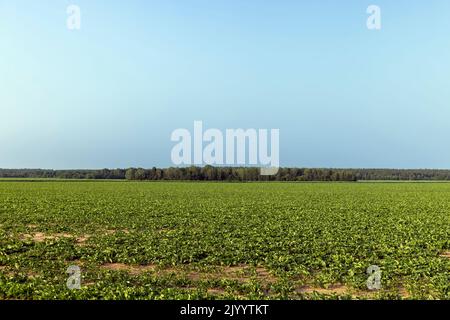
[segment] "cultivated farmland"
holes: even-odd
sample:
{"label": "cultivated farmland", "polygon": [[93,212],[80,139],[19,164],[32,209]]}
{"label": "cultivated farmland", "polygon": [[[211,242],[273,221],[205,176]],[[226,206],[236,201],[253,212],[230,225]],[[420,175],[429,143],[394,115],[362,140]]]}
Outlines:
{"label": "cultivated farmland", "polygon": [[[450,183],[209,183],[90,181],[0,181],[0,299],[339,299],[450,299]],[[367,267],[377,265],[381,271],[381,289],[372,291],[367,288]],[[81,267],[81,289],[68,289],[66,269],[73,265]]]}

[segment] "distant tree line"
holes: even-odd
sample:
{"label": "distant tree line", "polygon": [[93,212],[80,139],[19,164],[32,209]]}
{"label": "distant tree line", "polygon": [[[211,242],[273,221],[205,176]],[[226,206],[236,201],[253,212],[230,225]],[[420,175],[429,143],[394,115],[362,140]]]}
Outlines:
{"label": "distant tree line", "polygon": [[126,169],[111,169],[89,170],[58,170],[36,169],[0,169],[0,178],[43,178],[80,179],[125,179]]}
{"label": "distant tree line", "polygon": [[50,178],[73,179],[116,179],[139,180],[182,180],[205,181],[344,181],[377,180],[450,180],[450,170],[418,169],[346,169],[306,168],[280,168],[277,174],[272,176],[261,176],[259,168],[243,167],[215,167],[211,166],[199,167],[182,167],[158,168],[154,167],[150,169],[139,168],[117,169],[83,170],[56,170],[34,169],[0,169],[0,178]]}

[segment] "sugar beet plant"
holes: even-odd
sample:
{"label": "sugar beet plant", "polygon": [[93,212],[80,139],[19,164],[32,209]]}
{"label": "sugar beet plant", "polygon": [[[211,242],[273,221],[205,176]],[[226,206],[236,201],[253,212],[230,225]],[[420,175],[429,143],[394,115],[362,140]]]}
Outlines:
{"label": "sugar beet plant", "polygon": [[[98,181],[48,181],[28,182],[0,181],[0,299],[450,299],[450,184],[444,183],[206,183]],[[367,268],[374,265],[380,269],[380,288],[369,290]],[[75,283],[77,274],[66,273],[75,266],[80,269],[79,286],[69,286]]]}

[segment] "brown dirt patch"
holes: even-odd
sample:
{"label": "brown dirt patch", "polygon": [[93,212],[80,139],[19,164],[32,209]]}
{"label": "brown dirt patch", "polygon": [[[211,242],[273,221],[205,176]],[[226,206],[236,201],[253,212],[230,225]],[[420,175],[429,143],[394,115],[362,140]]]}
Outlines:
{"label": "brown dirt patch", "polygon": [[28,271],[27,273],[27,277],[30,279],[34,279],[39,277],[39,274],[33,271]]}
{"label": "brown dirt patch", "polygon": [[[305,285],[301,286],[296,289],[296,293],[301,294],[311,294],[315,293],[327,295],[350,295],[352,299],[376,299],[376,295],[382,290],[360,290],[353,288],[348,287],[340,283],[329,286],[328,288],[316,287],[309,285]],[[401,285],[397,287],[397,291],[400,297],[406,299],[410,298],[411,296],[410,292],[404,287]]]}
{"label": "brown dirt patch", "polygon": [[[22,233],[21,238],[25,240],[31,240],[38,243],[43,242],[47,240],[55,240],[63,238],[75,238],[75,236],[71,234],[67,233],[46,234],[42,232],[34,232],[36,233],[28,234],[23,234]],[[90,237],[90,235],[81,235],[83,236],[76,237],[76,242],[81,245],[85,243]]]}
{"label": "brown dirt patch", "polygon": [[446,258],[450,259],[450,251],[444,251],[441,255],[440,253],[440,257]]}
{"label": "brown dirt patch", "polygon": [[28,279],[34,279],[39,277],[39,274],[36,272],[31,270],[27,270],[13,271],[7,268],[9,267],[5,266],[0,266],[0,273],[9,276],[13,276],[19,273],[24,274],[26,275]]}
{"label": "brown dirt patch", "polygon": [[207,291],[208,294],[213,295],[223,295],[225,292],[225,290],[220,288],[209,288]]}
{"label": "brown dirt patch", "polygon": [[263,267],[257,267],[256,269],[257,277],[260,279],[264,280],[264,281],[272,283],[277,281],[277,278],[269,271]]}
{"label": "brown dirt patch", "polygon": [[81,285],[82,286],[87,286],[85,287],[94,286],[95,284],[95,282],[91,281],[83,282],[82,280]]}
{"label": "brown dirt patch", "polygon": [[227,267],[218,267],[217,270],[204,272],[173,267],[165,268],[159,268],[155,265],[134,266],[121,263],[109,263],[101,266],[102,269],[117,271],[125,271],[131,274],[137,275],[149,271],[154,271],[161,275],[165,275],[174,274],[178,276],[183,276],[193,281],[216,280],[234,280],[240,282],[247,282],[253,279],[255,279],[263,283],[273,283],[277,281],[277,278],[271,274],[268,270],[262,267],[258,267],[254,268],[246,265],[242,265]]}
{"label": "brown dirt patch", "polygon": [[267,283],[273,283],[278,280],[266,269],[262,267],[257,267],[256,269],[246,265],[239,265],[237,266],[219,267],[216,271],[212,272],[208,272],[190,271],[185,272],[175,269],[166,270],[162,271],[167,273],[167,272],[183,274],[188,278],[194,281],[207,280],[217,280],[221,279],[226,280],[234,280],[240,282],[247,282],[252,279],[256,279],[260,282]]}
{"label": "brown dirt patch", "polygon": [[236,280],[243,282],[247,281],[253,278],[256,278],[256,280],[267,283],[273,283],[277,281],[277,278],[273,275],[265,268],[261,266],[254,268],[250,266],[244,265],[239,265],[237,266],[233,266],[220,268],[218,275],[221,278]]}
{"label": "brown dirt patch", "polygon": [[153,271],[155,270],[156,266],[154,265],[129,265],[121,263],[109,263],[101,266],[102,269],[117,271],[125,271],[133,275],[138,275],[146,272]]}
{"label": "brown dirt patch", "polygon": [[296,290],[297,293],[307,294],[311,294],[315,292],[320,294],[333,295],[344,295],[349,293],[349,288],[341,284],[337,284],[333,285],[328,287],[329,288],[315,287],[305,285],[298,288]]}
{"label": "brown dirt patch", "polygon": [[22,238],[26,240],[32,239],[35,242],[43,242],[47,240],[53,240],[63,238],[70,238],[74,237],[70,234],[66,233],[46,234],[41,232],[35,232],[37,233],[29,234],[24,234],[23,233]]}
{"label": "brown dirt patch", "polygon": [[91,236],[89,235],[83,235],[76,238],[76,243],[81,246],[84,246],[86,241],[88,241],[89,240]]}
{"label": "brown dirt patch", "polygon": [[411,297],[410,293],[409,292],[405,287],[401,286],[399,287],[398,288],[398,292],[401,297],[406,299]]}
{"label": "brown dirt patch", "polygon": [[11,271],[7,269],[9,268],[6,266],[0,266],[0,273],[7,276],[12,276],[15,274]]}
{"label": "brown dirt patch", "polygon": [[114,229],[108,229],[103,232],[105,236],[106,235],[113,235],[118,233],[122,233],[121,232],[126,234],[130,234],[130,231],[127,229],[116,230]]}

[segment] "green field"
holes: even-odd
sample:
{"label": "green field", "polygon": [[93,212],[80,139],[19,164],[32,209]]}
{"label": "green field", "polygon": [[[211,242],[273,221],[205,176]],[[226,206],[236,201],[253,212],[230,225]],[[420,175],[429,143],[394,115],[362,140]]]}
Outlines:
{"label": "green field", "polygon": [[[450,299],[450,183],[209,183],[90,181],[44,181],[40,182],[0,181],[0,299],[327,299]],[[81,267],[81,290],[66,288],[67,269],[71,264]],[[366,270],[371,264],[381,268],[381,290],[368,290]]]}

